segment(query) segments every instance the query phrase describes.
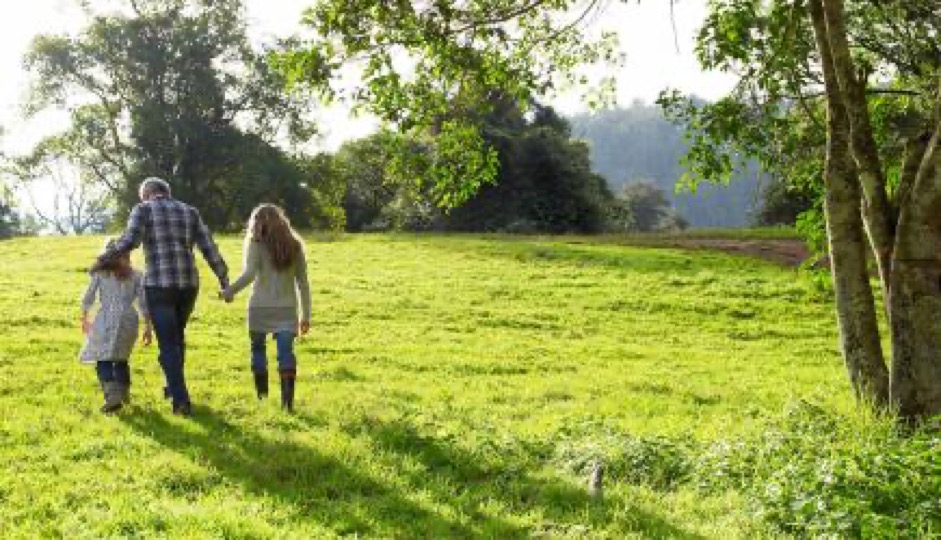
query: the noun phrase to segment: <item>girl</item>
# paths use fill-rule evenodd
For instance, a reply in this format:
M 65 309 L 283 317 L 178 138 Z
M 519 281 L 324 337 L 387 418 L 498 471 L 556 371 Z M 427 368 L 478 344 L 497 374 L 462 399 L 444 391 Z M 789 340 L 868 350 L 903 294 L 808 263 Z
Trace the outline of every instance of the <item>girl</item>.
M 129 254 L 125 254 L 91 273 L 91 281 L 82 299 L 82 331 L 87 337 L 79 359 L 86 364 L 95 364 L 105 400 L 101 410 L 105 415 L 118 411 L 129 400 L 130 376 L 128 361 L 137 337 L 139 318 L 133 304 L 136 300 L 145 324 L 142 340 L 146 346 L 152 342 L 152 328 L 147 314 L 142 274 L 132 268 Z M 97 297 L 101 303 L 93 323 L 89 323 L 89 313 Z M 106 245 L 106 251 L 114 246 L 115 240 L 109 240 Z
M 271 204 L 262 204 L 253 210 L 247 228 L 244 249 L 244 273 L 221 294 L 230 303 L 236 294 L 254 281 L 248 309 L 248 326 L 251 343 L 251 363 L 257 396 L 260 400 L 268 395 L 268 379 L 265 341 L 268 334 L 273 335 L 277 345 L 277 356 L 281 387 L 281 406 L 289 412 L 293 412 L 296 371 L 296 360 L 293 349 L 294 340 L 298 334 L 306 334 L 310 328 L 311 301 L 303 243 L 293 229 L 281 208 Z M 298 321 L 298 296 L 300 296 L 301 316 Z

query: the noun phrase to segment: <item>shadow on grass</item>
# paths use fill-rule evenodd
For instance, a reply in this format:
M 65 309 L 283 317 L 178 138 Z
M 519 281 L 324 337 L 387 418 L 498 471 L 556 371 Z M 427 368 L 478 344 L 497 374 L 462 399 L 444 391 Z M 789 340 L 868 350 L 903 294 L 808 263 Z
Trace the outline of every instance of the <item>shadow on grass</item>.
M 269 439 L 234 425 L 208 406 L 197 407 L 192 418 L 201 430 L 168 421 L 164 415 L 148 409 L 120 417 L 127 425 L 173 451 L 212 467 L 228 480 L 244 487 L 247 491 L 271 498 L 291 509 L 292 519 L 315 522 L 341 535 L 357 535 L 408 538 L 517 538 L 536 536 L 562 536 L 634 531 L 651 537 L 700 538 L 616 497 L 595 502 L 580 488 L 559 478 L 534 476 L 521 458 L 498 454 L 498 459 L 481 458 L 440 439 L 423 435 L 406 420 L 384 421 L 366 417 L 346 424 L 343 429 L 351 438 L 366 438 L 377 453 L 375 460 L 386 461 L 407 490 L 430 497 L 435 505 L 449 509 L 445 515 L 403 496 L 402 487 L 387 484 L 357 469 L 354 462 L 345 462 L 318 452 L 316 448 L 285 439 Z M 294 418 L 303 425 L 322 427 L 321 421 L 299 414 Z M 534 524 L 519 525 L 494 514 L 518 515 Z
M 202 430 L 187 429 L 168 421 L 164 415 L 148 410 L 120 417 L 127 425 L 171 450 L 201 463 L 207 463 L 230 481 L 242 485 L 247 491 L 276 499 L 279 504 L 288 504 L 297 520 L 315 522 L 339 534 L 390 537 L 478 537 L 484 529 L 494 536 L 511 537 L 521 536 L 519 529 L 508 523 L 492 518 L 467 524 L 447 518 L 404 497 L 394 486 L 390 486 L 333 457 L 323 455 L 313 447 L 286 440 L 271 440 L 229 423 L 220 414 L 205 406 L 195 408 L 192 420 L 202 426 Z
M 436 499 L 444 501 L 475 520 L 492 519 L 480 510 L 495 504 L 505 512 L 523 516 L 530 516 L 539 522 L 525 531 L 525 536 L 556 536 L 635 532 L 651 537 L 696 538 L 701 537 L 677 527 L 661 518 L 639 509 L 624 500 L 609 497 L 601 501 L 592 500 L 584 489 L 554 476 L 542 477 L 531 474 L 532 458 L 514 458 L 513 452 L 489 451 L 490 456 L 476 456 L 443 440 L 422 434 L 413 426 L 404 420 L 386 421 L 369 417 L 345 425 L 344 430 L 354 437 L 368 437 L 377 450 L 390 454 L 400 460 L 421 463 L 421 468 L 409 468 L 402 473 L 410 487 L 432 491 Z M 523 449 L 524 454 L 540 454 L 539 449 Z M 490 529 L 487 535 L 500 536 L 501 531 Z

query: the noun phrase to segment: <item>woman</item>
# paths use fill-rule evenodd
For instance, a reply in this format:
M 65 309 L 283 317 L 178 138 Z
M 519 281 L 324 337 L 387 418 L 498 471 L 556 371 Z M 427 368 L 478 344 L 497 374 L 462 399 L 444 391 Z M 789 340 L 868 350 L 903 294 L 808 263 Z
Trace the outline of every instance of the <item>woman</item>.
M 268 395 L 268 375 L 265 342 L 268 335 L 273 335 L 277 345 L 277 356 L 281 387 L 281 406 L 289 412 L 293 412 L 297 364 L 293 346 L 297 333 L 306 334 L 310 328 L 311 301 L 303 243 L 290 224 L 282 209 L 272 204 L 262 204 L 253 210 L 248 224 L 244 246 L 244 266 L 242 275 L 221 294 L 230 303 L 236 294 L 247 286 L 253 284 L 247 315 L 251 344 L 251 363 L 257 396 L 260 400 Z M 298 302 L 301 307 L 301 317 L 298 321 Z

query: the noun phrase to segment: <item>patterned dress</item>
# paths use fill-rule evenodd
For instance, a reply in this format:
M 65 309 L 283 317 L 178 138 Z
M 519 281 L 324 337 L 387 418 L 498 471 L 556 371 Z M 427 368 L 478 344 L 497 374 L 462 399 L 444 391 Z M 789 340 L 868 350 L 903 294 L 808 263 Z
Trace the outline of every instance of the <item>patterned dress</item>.
M 137 301 L 141 314 L 146 317 L 146 303 L 144 295 L 144 279 L 140 272 L 134 271 L 130 278 L 122 280 L 109 273 L 94 273 L 82 300 L 82 311 L 90 311 L 98 298 L 100 306 L 80 355 L 80 361 L 89 365 L 100 361 L 120 360 L 125 362 L 130 356 L 138 335 L 139 316 L 133 302 Z

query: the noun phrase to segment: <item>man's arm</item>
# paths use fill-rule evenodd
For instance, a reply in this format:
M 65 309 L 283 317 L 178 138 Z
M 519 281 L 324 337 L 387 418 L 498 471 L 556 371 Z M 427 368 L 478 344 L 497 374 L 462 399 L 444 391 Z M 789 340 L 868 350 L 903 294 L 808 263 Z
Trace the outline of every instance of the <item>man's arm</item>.
M 197 210 L 194 208 L 190 211 L 194 212 L 196 232 L 195 237 L 197 245 L 204 258 L 212 270 L 219 280 L 221 289 L 225 289 L 229 286 L 228 275 L 228 268 L 225 261 L 212 238 L 211 234 L 206 226 Z
M 145 211 L 141 204 L 137 204 L 131 211 L 125 231 L 112 247 L 98 257 L 98 264 L 107 262 L 138 247 L 143 239 L 145 224 Z
M 146 298 L 146 289 L 144 285 L 144 276 L 140 274 L 135 274 L 134 278 L 136 286 L 136 297 L 139 311 L 144 323 L 144 330 L 141 338 L 144 345 L 150 345 L 152 341 L 153 331 L 152 322 L 150 318 L 149 309 Z

